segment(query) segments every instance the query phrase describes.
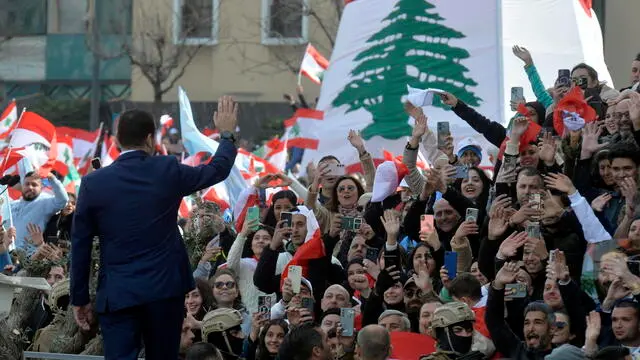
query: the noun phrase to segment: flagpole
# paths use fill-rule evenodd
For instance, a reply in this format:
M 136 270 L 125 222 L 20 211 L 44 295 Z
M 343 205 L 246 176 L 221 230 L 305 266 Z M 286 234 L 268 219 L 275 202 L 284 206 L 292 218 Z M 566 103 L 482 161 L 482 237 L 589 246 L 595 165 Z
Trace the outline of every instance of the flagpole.
M 6 155 L 2 162 L 0 169 L 2 169 L 4 174 L 6 164 L 10 155 L 10 153 L 13 147 L 10 140 L 9 145 L 9 147 Z M 19 125 L 24 113 L 25 113 L 27 108 L 25 107 L 18 118 L 14 130 L 18 128 Z M 0 175 L 4 175 L 2 174 L 0 174 Z

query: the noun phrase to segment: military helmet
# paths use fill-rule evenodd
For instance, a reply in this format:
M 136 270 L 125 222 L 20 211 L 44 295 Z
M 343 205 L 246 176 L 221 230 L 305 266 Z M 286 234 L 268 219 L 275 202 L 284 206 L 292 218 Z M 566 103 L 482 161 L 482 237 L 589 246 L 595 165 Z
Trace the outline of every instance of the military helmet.
M 222 332 L 242 324 L 243 319 L 241 313 L 237 310 L 230 308 L 219 308 L 207 313 L 204 317 L 202 323 L 202 336 L 205 340 L 209 334 L 215 332 Z
M 475 321 L 475 315 L 466 303 L 458 302 L 452 302 L 439 306 L 435 311 L 431 323 L 431 328 L 445 328 L 454 324 L 466 321 Z
M 58 308 L 58 302 L 62 297 L 70 295 L 70 281 L 68 278 L 57 283 L 53 286 L 48 298 L 48 303 L 51 308 Z

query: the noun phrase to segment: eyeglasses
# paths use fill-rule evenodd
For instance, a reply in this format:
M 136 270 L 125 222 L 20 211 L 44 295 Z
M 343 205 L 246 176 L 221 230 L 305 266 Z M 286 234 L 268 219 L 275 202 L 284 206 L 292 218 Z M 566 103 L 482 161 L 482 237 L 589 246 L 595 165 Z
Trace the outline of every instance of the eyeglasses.
M 554 322 L 554 326 L 558 328 L 558 329 L 562 329 L 567 326 L 567 323 L 566 322 L 556 321 L 558 322 Z
M 356 190 L 356 187 L 352 185 L 347 185 L 349 186 L 342 186 L 338 187 L 338 192 L 344 192 L 345 190 L 352 191 Z
M 421 289 L 405 289 L 404 292 L 405 297 L 409 298 L 413 298 L 415 294 L 416 297 L 420 297 L 423 293 Z
M 237 284 L 233 281 L 229 281 L 225 282 L 216 282 L 214 283 L 214 287 L 219 290 L 220 290 L 226 287 L 228 289 L 234 289 L 236 285 Z

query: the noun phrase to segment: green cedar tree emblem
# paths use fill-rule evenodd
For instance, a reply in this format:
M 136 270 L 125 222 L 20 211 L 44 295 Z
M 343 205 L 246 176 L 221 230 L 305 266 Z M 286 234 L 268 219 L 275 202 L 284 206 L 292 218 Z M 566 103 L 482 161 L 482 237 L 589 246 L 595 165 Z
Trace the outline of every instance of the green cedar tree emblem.
M 440 23 L 445 19 L 433 11 L 435 6 L 424 0 L 398 0 L 392 11 L 384 20 L 386 26 L 366 40 L 370 46 L 355 57 L 354 61 L 359 63 L 350 73 L 352 79 L 332 102 L 333 107 L 348 105 L 347 113 L 362 108 L 372 113 L 373 122 L 361 132 L 365 140 L 376 135 L 389 139 L 395 139 L 411 134 L 411 128 L 406 121 L 407 117 L 403 109 L 402 98 L 407 92 L 406 84 L 416 88 L 437 88 L 451 93 L 471 106 L 478 106 L 481 100 L 468 87 L 477 86 L 476 82 L 464 74 L 470 70 L 459 62 L 469 57 L 468 51 L 448 44 L 449 40 L 464 38 L 464 34 Z M 409 66 L 415 67 L 420 73 L 418 77 L 408 75 L 407 70 Z M 437 100 L 436 106 L 445 107 Z

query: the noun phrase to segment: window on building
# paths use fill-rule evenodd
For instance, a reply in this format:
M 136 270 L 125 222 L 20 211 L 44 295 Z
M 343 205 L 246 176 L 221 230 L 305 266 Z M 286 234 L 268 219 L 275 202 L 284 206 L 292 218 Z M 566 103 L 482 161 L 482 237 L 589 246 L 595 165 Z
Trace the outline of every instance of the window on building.
M 263 30 L 262 33 L 262 43 L 268 45 L 295 45 L 302 44 L 307 42 L 307 34 L 308 18 L 307 11 L 308 7 L 307 0 L 263 0 L 262 15 Z
M 133 0 L 111 0 L 107 1 L 101 0 L 94 0 L 96 5 L 96 15 L 100 29 L 100 33 L 108 35 L 130 35 L 132 26 L 132 18 Z
M 213 45 L 217 43 L 217 25 L 219 0 L 175 0 L 176 6 L 175 28 L 176 42 L 188 45 Z
M 0 36 L 27 36 L 46 35 L 47 31 L 47 5 L 46 0 L 0 0 Z

